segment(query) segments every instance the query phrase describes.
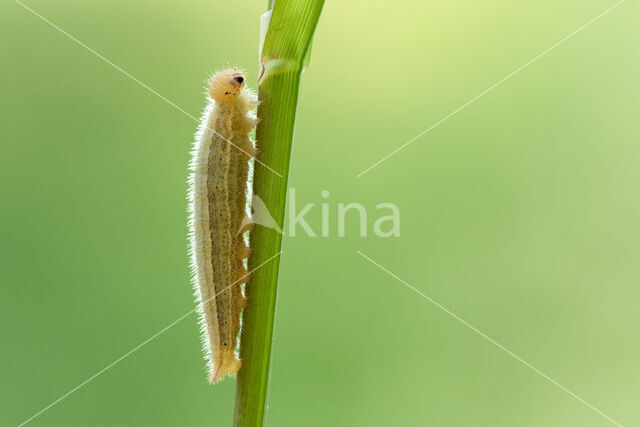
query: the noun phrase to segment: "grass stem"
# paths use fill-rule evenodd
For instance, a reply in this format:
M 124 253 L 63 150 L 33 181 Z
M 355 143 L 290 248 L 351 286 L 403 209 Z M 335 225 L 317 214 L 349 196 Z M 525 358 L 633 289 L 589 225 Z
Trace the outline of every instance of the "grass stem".
M 300 78 L 305 58 L 323 6 L 324 0 L 276 0 L 263 46 L 261 62 L 262 70 L 258 88 L 258 96 L 262 103 L 258 108 L 258 116 L 261 120 L 256 131 L 257 146 L 263 150 L 258 159 L 283 176 L 277 175 L 259 163 L 255 163 L 253 192 L 262 199 L 266 207 L 281 229 L 283 229 L 289 167 Z M 235 427 L 263 426 L 268 384 L 280 256 L 253 272 L 253 278 L 246 289 L 250 305 L 244 310 L 240 357 L 243 364 L 238 374 L 234 420 Z M 275 230 L 257 225 L 251 236 L 251 246 L 254 252 L 249 262 L 250 272 L 281 251 L 282 235 Z

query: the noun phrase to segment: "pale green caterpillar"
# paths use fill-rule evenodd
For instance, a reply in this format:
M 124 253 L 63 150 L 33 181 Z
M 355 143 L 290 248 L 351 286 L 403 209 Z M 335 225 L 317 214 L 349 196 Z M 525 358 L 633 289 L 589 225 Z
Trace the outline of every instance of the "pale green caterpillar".
M 203 342 L 209 363 L 211 382 L 215 382 L 226 375 L 235 373 L 242 367 L 236 353 L 237 339 L 240 329 L 240 315 L 247 302 L 240 285 L 251 280 L 243 261 L 252 254 L 244 239 L 244 232 L 249 230 L 253 225 L 246 212 L 249 160 L 255 156 L 255 150 L 248 133 L 256 126 L 257 118 L 248 113 L 257 106 L 257 99 L 246 89 L 244 76 L 236 68 L 219 72 L 212 78 L 209 91 L 212 98 L 203 115 L 192 153 L 190 184 L 190 239 L 195 292 L 198 300 Z

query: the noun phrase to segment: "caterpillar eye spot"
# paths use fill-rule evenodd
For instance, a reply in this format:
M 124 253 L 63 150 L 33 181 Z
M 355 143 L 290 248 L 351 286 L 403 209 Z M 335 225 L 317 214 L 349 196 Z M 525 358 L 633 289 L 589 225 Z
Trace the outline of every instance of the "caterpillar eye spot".
M 237 76 L 232 79 L 235 80 L 238 84 L 242 84 L 244 82 L 244 78 L 241 76 Z

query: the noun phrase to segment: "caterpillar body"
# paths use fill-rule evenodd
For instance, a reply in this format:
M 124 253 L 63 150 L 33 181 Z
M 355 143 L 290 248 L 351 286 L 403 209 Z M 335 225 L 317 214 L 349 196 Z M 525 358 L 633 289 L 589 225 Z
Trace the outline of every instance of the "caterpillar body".
M 215 382 L 227 375 L 235 373 L 241 368 L 241 362 L 235 353 L 240 329 L 240 315 L 247 302 L 242 292 L 241 285 L 251 280 L 243 261 L 252 254 L 243 236 L 253 225 L 246 212 L 249 159 L 257 154 L 248 134 L 256 126 L 257 118 L 248 113 L 257 106 L 257 99 L 246 89 L 244 76 L 236 68 L 219 72 L 212 78 L 209 90 L 211 97 L 196 135 L 190 168 L 190 236 L 194 287 L 198 302 L 204 349 L 207 356 L 211 382 Z

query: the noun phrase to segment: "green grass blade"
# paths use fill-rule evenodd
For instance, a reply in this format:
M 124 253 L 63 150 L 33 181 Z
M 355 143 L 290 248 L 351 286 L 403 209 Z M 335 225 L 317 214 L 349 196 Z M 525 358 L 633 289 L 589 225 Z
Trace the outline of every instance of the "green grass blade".
M 281 175 L 279 176 L 259 163 L 255 162 L 254 194 L 260 197 L 279 226 L 283 228 L 289 166 L 300 77 L 305 59 L 323 4 L 323 0 L 277 0 L 273 9 L 270 24 L 264 40 L 261 62 L 263 67 L 258 89 L 259 98 L 262 102 L 258 109 L 258 117 L 262 119 L 256 130 L 257 146 L 264 151 L 259 156 L 259 160 Z M 263 426 L 266 400 L 275 309 L 277 284 L 280 256 L 255 271 L 247 290 L 249 305 L 244 311 L 240 355 L 243 365 L 238 374 L 234 423 L 236 427 Z M 252 233 L 251 239 L 254 252 L 249 262 L 249 270 L 253 270 L 280 252 L 282 235 L 274 230 L 258 225 Z

